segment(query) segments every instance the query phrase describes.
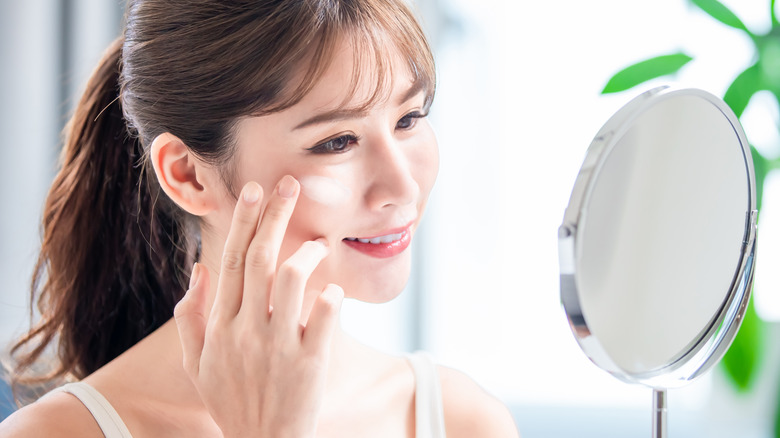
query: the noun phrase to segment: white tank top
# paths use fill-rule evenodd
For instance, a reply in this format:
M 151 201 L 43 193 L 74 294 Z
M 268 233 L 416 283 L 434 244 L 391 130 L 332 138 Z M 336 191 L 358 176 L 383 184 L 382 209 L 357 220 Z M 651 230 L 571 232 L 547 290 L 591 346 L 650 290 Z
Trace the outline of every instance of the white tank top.
M 57 392 L 66 392 L 71 394 L 78 398 L 82 403 L 91 413 L 106 438 L 132 438 L 132 436 L 124 423 L 116 411 L 106 399 L 98 391 L 88 384 L 84 382 L 77 382 L 64 385 L 50 392 L 49 394 Z
M 436 366 L 432 359 L 427 353 L 418 352 L 405 357 L 410 363 L 416 378 L 415 400 L 416 438 L 445 438 L 443 410 L 440 383 Z M 64 392 L 70 393 L 80 400 L 93 416 L 106 438 L 132 438 L 132 436 L 116 411 L 106 399 L 95 389 L 83 381 L 67 384 L 55 389 L 49 393 Z

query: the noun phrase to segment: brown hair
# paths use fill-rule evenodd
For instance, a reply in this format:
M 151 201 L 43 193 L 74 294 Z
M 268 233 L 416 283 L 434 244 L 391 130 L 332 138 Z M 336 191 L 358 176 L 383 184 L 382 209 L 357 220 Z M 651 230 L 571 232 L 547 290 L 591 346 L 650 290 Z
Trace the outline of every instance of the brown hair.
M 352 46 L 357 60 L 371 55 L 377 87 L 365 106 L 382 96 L 391 53 L 403 56 L 417 84 L 426 91 L 430 103 L 434 93 L 435 71 L 429 45 L 404 0 L 153 0 L 130 0 L 127 7 L 124 34 L 110 46 L 89 81 L 86 90 L 66 128 L 60 169 L 45 200 L 42 246 L 32 280 L 32 304 L 37 303 L 41 318 L 11 349 L 16 362 L 11 382 L 28 386 L 66 377 L 84 378 L 129 348 L 171 318 L 174 305 L 183 295 L 190 268 L 198 255 L 198 228 L 196 223 L 162 194 L 146 158 L 147 148 L 156 136 L 168 131 L 180 138 L 196 155 L 220 168 L 227 186 L 231 188 L 232 131 L 238 118 L 272 113 L 292 106 L 307 94 L 328 66 L 338 42 L 346 39 Z M 47 373 L 36 373 L 33 368 L 49 347 L 55 347 L 56 363 Z M 352 79 L 357 82 L 363 72 L 356 69 Z

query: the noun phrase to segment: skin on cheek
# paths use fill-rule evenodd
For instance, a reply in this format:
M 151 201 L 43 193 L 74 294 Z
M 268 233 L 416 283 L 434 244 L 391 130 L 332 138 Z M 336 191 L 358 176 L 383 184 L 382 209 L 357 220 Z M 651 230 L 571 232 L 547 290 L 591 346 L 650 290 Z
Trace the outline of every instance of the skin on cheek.
M 343 205 L 351 198 L 352 192 L 348 187 L 336 179 L 328 177 L 311 175 L 298 178 L 301 185 L 301 193 L 313 201 L 330 207 Z

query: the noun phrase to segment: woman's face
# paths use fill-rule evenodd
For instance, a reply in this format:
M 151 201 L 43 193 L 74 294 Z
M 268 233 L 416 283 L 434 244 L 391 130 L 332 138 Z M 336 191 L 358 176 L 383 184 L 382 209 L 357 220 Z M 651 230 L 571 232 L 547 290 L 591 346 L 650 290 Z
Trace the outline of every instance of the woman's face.
M 336 54 L 325 74 L 305 98 L 289 109 L 266 116 L 242 119 L 237 126 L 236 143 L 237 188 L 249 181 L 257 181 L 268 194 L 285 174 L 293 175 L 301 184 L 301 192 L 282 246 L 279 261 L 285 260 L 305 241 L 325 237 L 330 245 L 330 255 L 317 267 L 307 288 L 321 290 L 327 283 L 336 283 L 344 289 L 346 296 L 370 302 L 383 302 L 394 298 L 403 288 L 409 276 L 411 251 L 409 247 L 438 171 L 438 149 L 434 134 L 426 118 L 425 91 L 416 87 L 407 64 L 395 56 L 388 76 L 389 95 L 361 113 L 354 111 L 371 96 L 376 87 L 373 65 L 363 65 L 358 87 L 354 90 L 352 48 L 344 45 Z M 220 202 L 216 228 L 227 234 L 234 204 L 229 196 Z M 379 243 L 363 242 L 355 239 L 372 239 Z

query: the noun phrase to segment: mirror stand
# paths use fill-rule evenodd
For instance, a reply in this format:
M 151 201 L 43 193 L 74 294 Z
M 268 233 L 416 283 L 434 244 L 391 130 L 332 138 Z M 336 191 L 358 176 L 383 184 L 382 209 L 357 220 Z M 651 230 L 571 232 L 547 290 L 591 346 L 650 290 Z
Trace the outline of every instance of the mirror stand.
M 652 430 L 652 438 L 667 438 L 667 390 L 665 389 L 653 388 L 653 407 Z

